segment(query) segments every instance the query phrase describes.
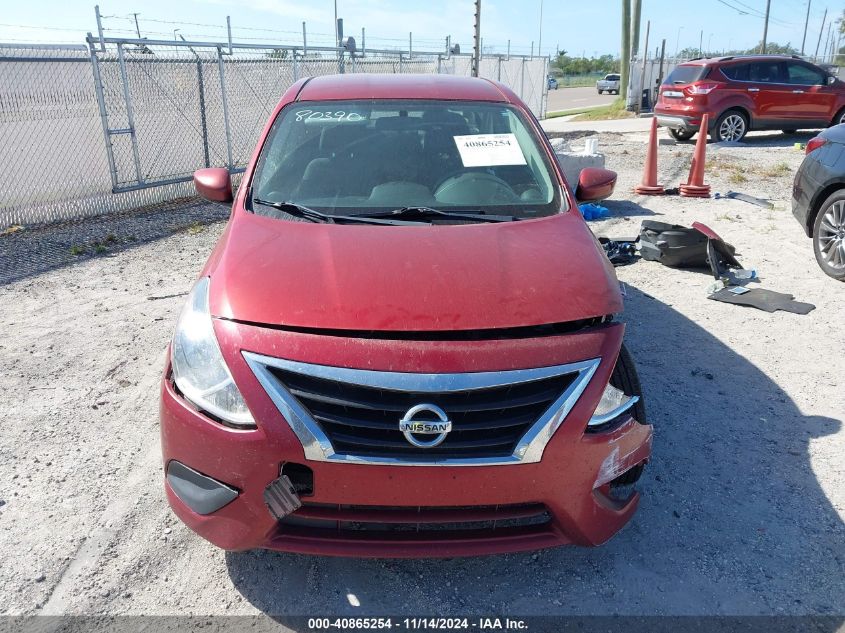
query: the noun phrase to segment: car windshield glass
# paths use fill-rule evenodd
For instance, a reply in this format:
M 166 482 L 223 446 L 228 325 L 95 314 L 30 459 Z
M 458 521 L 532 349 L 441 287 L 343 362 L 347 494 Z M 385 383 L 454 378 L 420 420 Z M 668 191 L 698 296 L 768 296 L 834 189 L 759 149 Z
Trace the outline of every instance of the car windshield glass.
M 499 215 L 522 219 L 546 216 L 565 210 L 566 204 L 547 156 L 536 135 L 520 111 L 506 104 L 432 100 L 408 101 L 366 101 L 295 102 L 281 111 L 262 149 L 252 186 L 252 198 L 273 202 L 294 203 L 326 214 L 365 215 L 408 207 L 425 207 L 444 211 Z M 253 212 L 278 216 L 277 209 L 254 203 Z
M 671 85 L 690 84 L 703 78 L 708 70 L 706 66 L 694 65 L 680 65 L 671 71 L 664 83 Z

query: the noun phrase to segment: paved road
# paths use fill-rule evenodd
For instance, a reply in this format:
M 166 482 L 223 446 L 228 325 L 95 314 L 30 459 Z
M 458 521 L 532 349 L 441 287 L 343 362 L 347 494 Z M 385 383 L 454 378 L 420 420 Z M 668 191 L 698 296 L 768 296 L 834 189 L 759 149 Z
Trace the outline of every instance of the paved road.
M 611 103 L 616 97 L 616 95 L 598 94 L 594 87 L 584 87 L 582 88 L 560 88 L 557 90 L 550 90 L 548 94 L 547 111 L 549 112 L 603 105 Z

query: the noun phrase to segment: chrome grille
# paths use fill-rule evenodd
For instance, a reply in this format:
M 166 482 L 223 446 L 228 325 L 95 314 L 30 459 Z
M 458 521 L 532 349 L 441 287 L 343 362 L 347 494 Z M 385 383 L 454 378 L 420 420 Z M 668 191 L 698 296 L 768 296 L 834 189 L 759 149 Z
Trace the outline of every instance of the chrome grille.
M 518 441 L 527 430 L 551 405 L 572 382 L 574 374 L 567 374 L 519 384 L 451 393 L 402 392 L 362 386 L 308 376 L 271 367 L 271 372 L 291 394 L 295 396 L 317 422 L 337 452 L 366 456 L 413 455 L 424 460 L 455 456 L 511 456 Z M 405 412 L 420 403 L 430 403 L 440 407 L 447 413 L 453 429 L 439 446 L 429 449 L 416 447 L 409 443 L 400 431 L 398 423 Z
M 314 365 L 244 352 L 244 357 L 303 444 L 307 458 L 315 460 L 418 465 L 464 465 L 539 462 L 545 445 L 583 391 L 598 365 L 598 360 L 548 367 L 509 371 L 442 374 L 384 372 Z M 430 448 L 417 447 L 408 442 L 399 428 L 399 421 L 408 410 L 421 403 L 439 406 L 448 415 L 452 429 L 440 445 Z

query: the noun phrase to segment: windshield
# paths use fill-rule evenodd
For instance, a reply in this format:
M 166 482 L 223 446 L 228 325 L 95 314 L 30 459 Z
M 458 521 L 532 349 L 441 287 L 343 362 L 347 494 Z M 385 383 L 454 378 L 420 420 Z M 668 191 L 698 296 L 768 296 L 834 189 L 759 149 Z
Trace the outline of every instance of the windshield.
M 450 101 L 368 101 L 297 102 L 283 109 L 273 126 L 260 155 L 252 188 L 252 200 L 293 203 L 321 212 L 351 216 L 417 206 L 452 212 L 506 215 L 518 219 L 548 216 L 566 207 L 546 153 L 518 109 L 505 104 Z M 262 203 L 252 205 L 255 213 L 278 216 L 276 210 Z

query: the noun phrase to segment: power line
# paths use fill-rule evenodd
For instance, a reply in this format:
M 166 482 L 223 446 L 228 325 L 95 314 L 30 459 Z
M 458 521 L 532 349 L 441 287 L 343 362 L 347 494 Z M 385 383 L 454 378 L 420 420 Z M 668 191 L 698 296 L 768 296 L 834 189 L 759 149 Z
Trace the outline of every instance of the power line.
M 0 23 L 0 26 L 7 27 L 40 30 L 68 31 L 80 33 L 85 31 L 83 29 L 79 29 L 63 27 L 54 27 L 40 26 L 28 25 L 14 24 Z

